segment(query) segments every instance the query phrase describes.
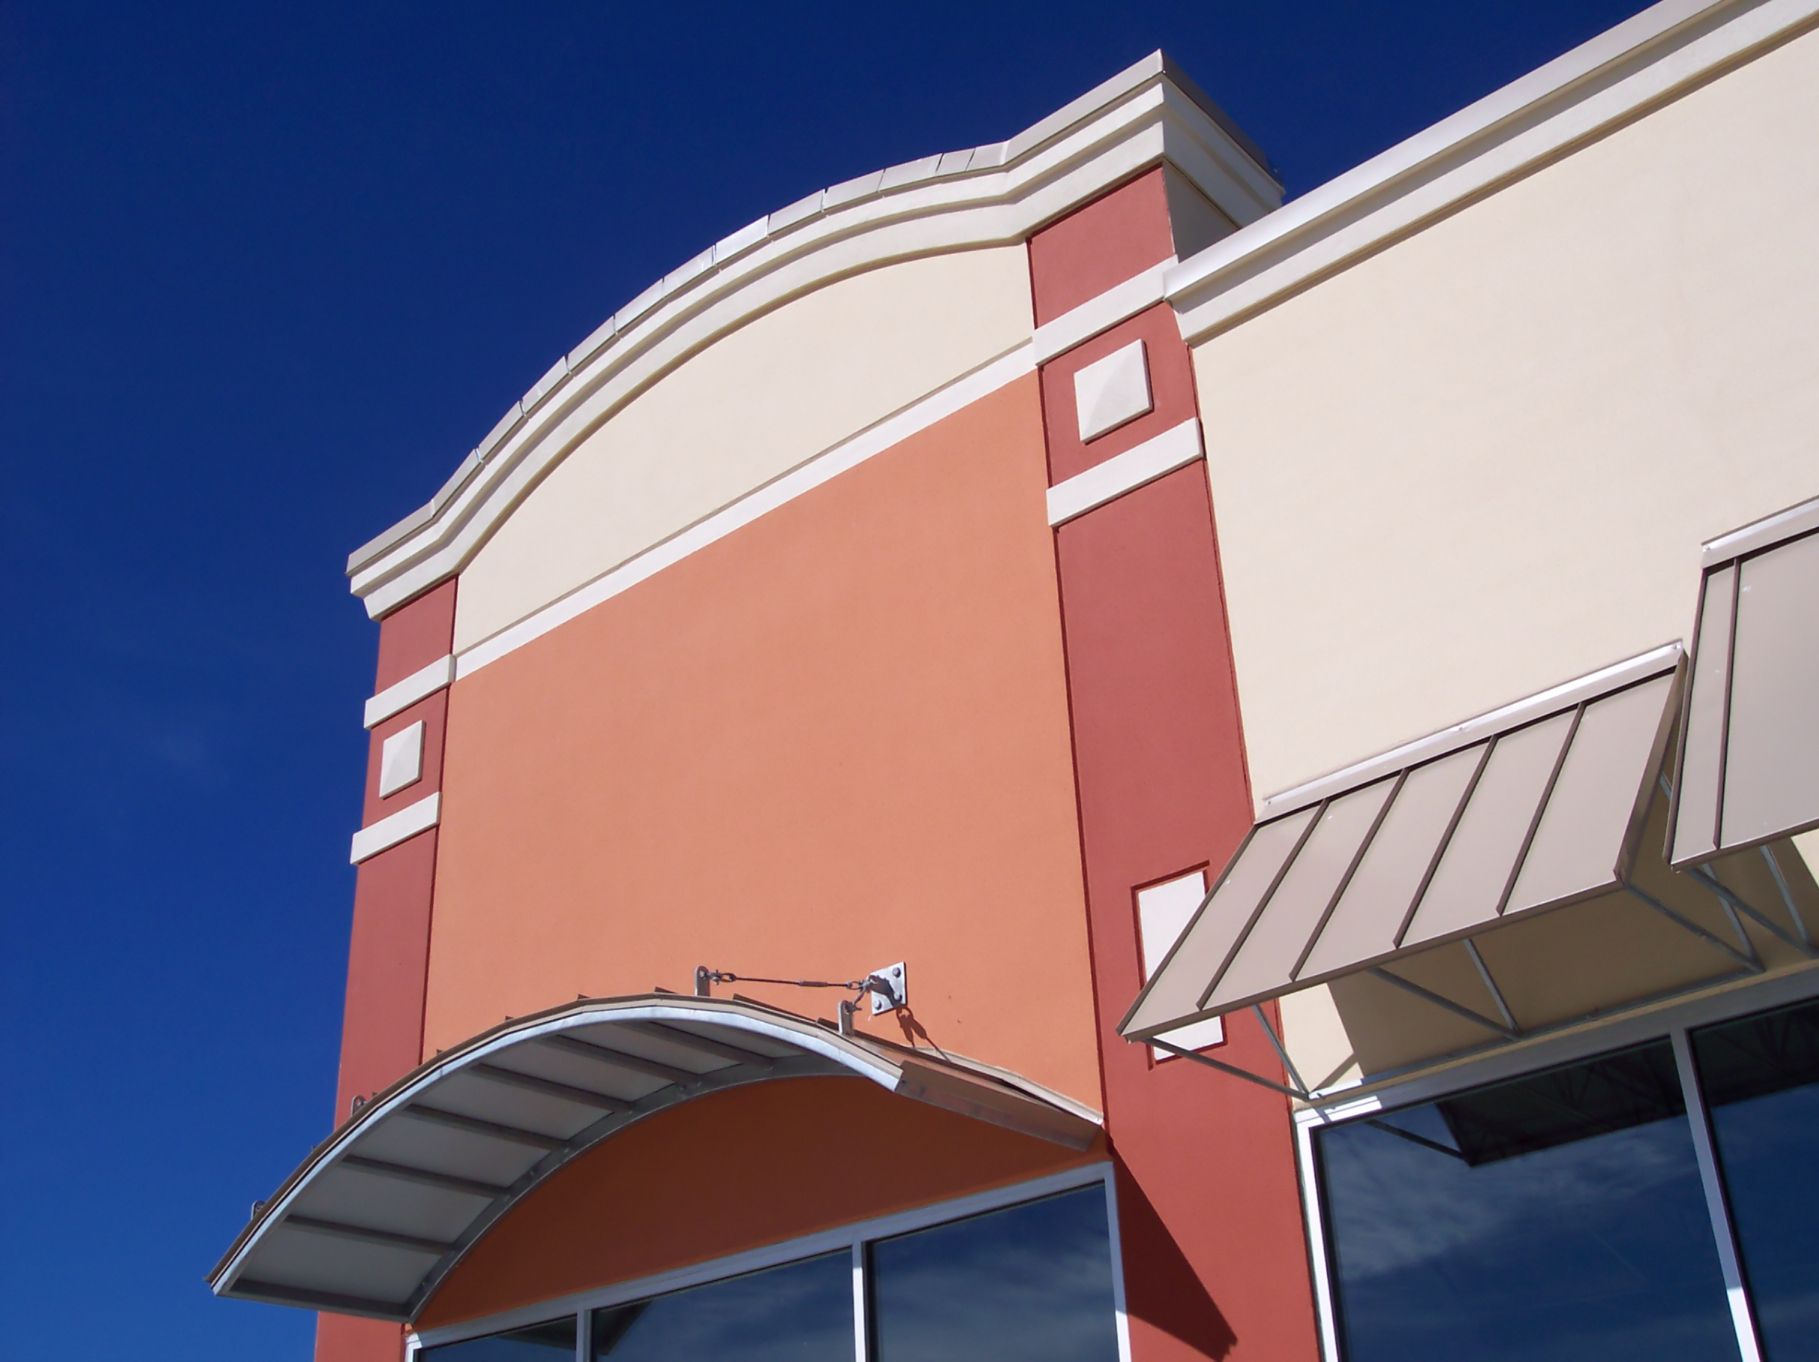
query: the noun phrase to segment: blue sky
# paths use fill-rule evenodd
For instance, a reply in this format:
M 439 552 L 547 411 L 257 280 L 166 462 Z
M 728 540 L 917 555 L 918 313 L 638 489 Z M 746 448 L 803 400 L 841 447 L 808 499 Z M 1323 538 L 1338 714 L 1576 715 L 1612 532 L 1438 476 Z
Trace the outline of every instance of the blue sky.
M 0 829 L 0 1009 L 4 1009 L 5 1354 L 21 1358 L 305 1359 L 314 1325 L 299 1312 L 209 1299 L 201 1277 L 246 1217 L 329 1126 L 352 884 L 345 851 L 358 817 L 375 633 L 340 578 L 345 553 L 425 500 L 511 401 L 620 303 L 718 237 L 819 186 L 897 161 L 1008 136 L 1158 45 L 1171 53 L 1269 151 L 1292 194 L 1301 193 L 1642 8 L 1631 0 L 1269 5 L 814 6 L 102 5 L 12 0 L 0 8 L 0 386 L 6 412 L 0 558 L 12 620 L 0 687 L 7 814 Z

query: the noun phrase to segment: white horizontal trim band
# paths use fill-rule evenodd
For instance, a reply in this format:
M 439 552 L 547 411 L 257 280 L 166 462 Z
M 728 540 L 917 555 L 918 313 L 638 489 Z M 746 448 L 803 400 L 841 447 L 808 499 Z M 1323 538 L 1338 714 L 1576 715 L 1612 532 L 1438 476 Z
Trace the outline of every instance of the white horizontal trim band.
M 1184 466 L 1202 456 L 1203 450 L 1199 421 L 1192 417 L 1140 444 L 1050 488 L 1047 493 L 1049 524 L 1056 527 Z
M 370 730 L 379 723 L 451 684 L 454 677 L 454 657 L 449 653 L 381 691 L 366 701 L 363 726 Z
M 1170 273 L 1166 289 L 1181 315 L 1182 333 L 1192 345 L 1331 271 L 1338 269 L 1610 127 L 1808 22 L 1819 10 L 1816 0 L 1666 0 L 1189 258 Z
M 1138 274 L 1035 329 L 1031 340 L 1036 362 L 1043 363 L 1164 300 L 1167 274 L 1177 263 L 1173 256 Z
M 434 793 L 358 831 L 353 836 L 350 851 L 350 863 L 357 865 L 388 848 L 439 824 L 440 793 Z
M 459 654 L 454 665 L 457 677 L 470 674 L 822 484 L 885 451 L 1035 369 L 1027 342 L 819 455 L 728 506 Z

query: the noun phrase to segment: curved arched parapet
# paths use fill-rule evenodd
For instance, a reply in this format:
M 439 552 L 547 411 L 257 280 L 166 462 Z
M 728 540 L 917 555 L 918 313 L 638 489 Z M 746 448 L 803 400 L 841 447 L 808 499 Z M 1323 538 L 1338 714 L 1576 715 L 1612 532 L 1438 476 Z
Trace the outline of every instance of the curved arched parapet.
M 411 1320 L 452 1268 L 501 1216 L 573 1159 L 648 1115 L 733 1086 L 800 1077 L 857 1075 L 890 1093 L 1075 1149 L 1088 1147 L 1099 1132 L 1099 1115 L 1013 1075 L 979 1064 L 838 1033 L 821 1023 L 746 1001 L 654 995 L 582 1001 L 504 1024 L 432 1059 L 366 1104 L 311 1155 L 255 1214 L 208 1280 L 217 1294 L 401 1321 Z
M 852 276 L 906 261 L 1022 242 L 1041 225 L 1147 168 L 1166 163 L 1206 210 L 1206 231 L 1242 226 L 1276 207 L 1281 192 L 1255 148 L 1157 52 L 1007 142 L 917 160 L 821 190 L 725 238 L 645 290 L 554 366 L 501 420 L 428 504 L 350 556 L 351 587 L 375 618 L 461 570 L 535 484 L 628 402 L 706 347 L 780 306 Z

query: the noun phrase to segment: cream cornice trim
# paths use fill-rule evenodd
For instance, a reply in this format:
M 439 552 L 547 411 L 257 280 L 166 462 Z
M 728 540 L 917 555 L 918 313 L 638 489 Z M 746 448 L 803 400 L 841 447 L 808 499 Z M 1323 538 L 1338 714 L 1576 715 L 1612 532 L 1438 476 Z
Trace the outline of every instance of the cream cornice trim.
M 353 836 L 350 849 L 350 863 L 357 865 L 373 856 L 439 824 L 440 792 L 429 795 L 359 830 Z
M 1026 342 L 759 488 L 685 530 L 630 559 L 579 588 L 456 655 L 455 676 L 465 677 L 781 506 L 1034 370 L 1030 347 Z
M 1019 242 L 1046 221 L 1148 166 L 1166 161 L 1177 168 L 1235 222 L 1250 223 L 1280 202 L 1280 190 L 1248 144 L 1156 53 L 1006 143 L 924 159 L 825 189 L 725 239 L 648 289 L 555 366 L 498 424 L 431 502 L 351 556 L 351 589 L 377 617 L 456 572 L 536 481 L 631 397 L 710 342 L 793 297 L 876 266 L 945 252 Z
M 365 704 L 364 727 L 369 729 L 451 684 L 454 677 L 454 656 L 450 654 L 438 659 L 374 695 Z
M 1184 261 L 1169 274 L 1166 292 L 1177 308 L 1184 338 L 1191 344 L 1216 334 L 1282 298 L 1604 131 L 1808 24 L 1819 11 L 1819 0 L 1664 0 L 1651 8 Z
M 1050 526 L 1058 526 L 1201 458 L 1203 450 L 1199 420 L 1192 417 L 1137 445 L 1050 488 L 1047 495 Z

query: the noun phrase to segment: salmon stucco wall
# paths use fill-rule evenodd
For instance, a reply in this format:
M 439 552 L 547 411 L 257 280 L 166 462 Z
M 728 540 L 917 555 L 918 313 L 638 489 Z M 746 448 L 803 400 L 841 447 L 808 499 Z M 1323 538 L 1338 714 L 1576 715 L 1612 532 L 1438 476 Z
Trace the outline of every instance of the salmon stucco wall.
M 1104 1157 L 1102 1151 L 1078 1152 L 890 1095 L 862 1077 L 784 1079 L 711 1094 L 638 1123 L 562 1169 L 499 1221 L 452 1272 L 415 1322 L 420 1330 L 481 1317 L 601 1286 L 674 1270 L 790 1239 L 1051 1174 Z
M 909 962 L 910 1013 L 865 1021 L 893 1039 L 905 1034 L 1012 1069 L 1096 1108 L 1100 1103 L 1055 570 L 1045 508 L 1046 465 L 1036 377 L 1016 381 L 455 683 L 451 693 L 424 1041 L 426 1055 L 502 1020 L 578 996 L 690 988 L 695 965 L 787 978 L 845 979 L 899 960 Z M 769 1004 L 832 1017 L 837 994 L 740 984 Z

